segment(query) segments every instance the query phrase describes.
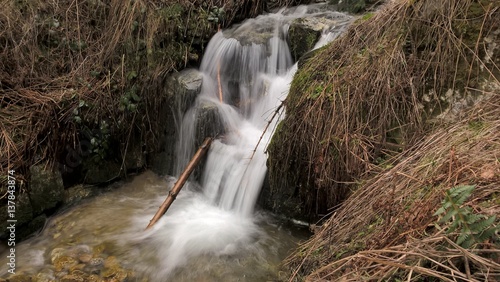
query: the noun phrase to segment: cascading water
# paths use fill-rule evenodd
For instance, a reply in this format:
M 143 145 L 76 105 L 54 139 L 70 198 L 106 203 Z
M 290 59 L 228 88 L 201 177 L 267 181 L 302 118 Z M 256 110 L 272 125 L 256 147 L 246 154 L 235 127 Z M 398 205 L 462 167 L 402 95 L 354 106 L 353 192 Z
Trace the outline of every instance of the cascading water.
M 205 194 L 211 202 L 226 210 L 232 210 L 240 215 L 247 216 L 251 215 L 266 173 L 266 163 L 265 148 L 279 119 L 269 119 L 286 96 L 296 68 L 293 63 L 287 42 L 288 27 L 292 19 L 320 14 L 310 7 L 300 6 L 292 13 L 286 10 L 247 21 L 239 27 L 215 34 L 207 47 L 200 70 L 203 74 L 203 87 L 195 105 L 186 115 L 182 124 L 179 151 L 183 153 L 178 159 L 178 169 L 184 167 L 195 149 L 193 142 L 196 138 L 196 111 L 208 104 L 215 106 L 224 127 L 222 140 L 216 140 L 212 145 L 201 182 Z M 339 25 L 326 28 L 317 48 L 333 39 L 347 22 L 348 17 L 342 14 L 331 12 L 320 12 L 341 20 Z M 253 38 L 255 31 L 259 31 L 258 38 Z
M 137 281 L 252 281 L 273 280 L 273 267 L 279 263 L 293 242 L 289 235 L 261 213 L 254 213 L 254 207 L 266 173 L 266 161 L 265 148 L 279 119 L 270 120 L 277 108 L 286 96 L 297 66 L 293 64 L 287 42 L 288 25 L 295 18 L 320 16 L 331 20 L 317 46 L 324 44 L 340 33 L 350 20 L 348 16 L 318 8 L 324 6 L 303 6 L 248 20 L 236 28 L 216 33 L 207 47 L 200 70 L 203 76 L 202 89 L 194 105 L 182 118 L 179 137 L 177 170 L 179 174 L 194 153 L 200 133 L 196 126 L 197 117 L 208 108 L 217 114 L 219 136 L 211 145 L 200 183 L 188 182 L 166 214 L 148 231 L 143 230 L 167 194 L 164 181 L 151 173 L 144 173 L 118 191 L 100 196 L 93 201 L 53 219 L 41 235 L 18 246 L 19 271 L 43 273 L 50 279 L 72 275 L 69 270 L 45 263 L 50 260 L 55 265 L 65 254 L 61 246 L 71 246 L 67 255 L 77 252 L 88 254 L 91 249 L 98 250 L 92 254 L 95 258 L 102 257 L 107 261 L 114 257 L 119 259 L 123 267 L 134 270 Z M 96 271 L 96 266 L 87 265 L 82 270 Z M 7 272 L 0 265 L 0 277 Z

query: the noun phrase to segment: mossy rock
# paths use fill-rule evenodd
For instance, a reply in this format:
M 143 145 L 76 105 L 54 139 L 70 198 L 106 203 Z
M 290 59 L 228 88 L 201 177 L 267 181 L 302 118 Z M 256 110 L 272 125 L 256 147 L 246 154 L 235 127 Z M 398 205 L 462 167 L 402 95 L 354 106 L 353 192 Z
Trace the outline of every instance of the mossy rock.
M 118 162 L 108 160 L 104 160 L 99 163 L 97 163 L 91 160 L 87 160 L 84 165 L 86 172 L 85 176 L 84 183 L 89 184 L 97 184 L 106 183 L 111 181 L 123 175 L 123 172 L 121 168 L 121 164 L 116 163 Z
M 288 36 L 288 42 L 290 47 L 290 51 L 294 60 L 295 61 L 299 60 L 300 57 L 312 49 L 320 37 L 323 26 L 318 24 L 318 20 L 313 18 L 300 18 L 293 21 L 290 25 Z
M 345 0 L 341 1 L 337 0 L 331 0 L 329 4 L 333 4 L 337 5 L 339 11 L 342 11 L 352 13 L 361 13 L 365 11 L 368 5 L 373 4 L 374 4 L 378 1 L 368 0 Z
M 47 168 L 43 165 L 35 165 L 30 168 L 30 184 L 29 195 L 34 215 L 40 214 L 47 210 L 54 209 L 61 201 L 62 203 L 64 189 L 62 177 L 60 172 L 54 169 Z

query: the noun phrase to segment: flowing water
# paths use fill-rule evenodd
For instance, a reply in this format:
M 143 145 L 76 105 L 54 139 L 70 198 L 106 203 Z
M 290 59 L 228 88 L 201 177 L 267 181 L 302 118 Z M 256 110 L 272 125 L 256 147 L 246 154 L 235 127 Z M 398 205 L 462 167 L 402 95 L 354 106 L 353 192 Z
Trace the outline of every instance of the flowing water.
M 316 5 L 298 7 L 251 19 L 236 27 L 216 34 L 207 47 L 200 69 L 203 76 L 202 90 L 193 106 L 182 118 L 179 140 L 177 172 L 180 173 L 196 150 L 196 116 L 209 105 L 215 109 L 221 121 L 220 137 L 212 143 L 200 182 L 188 182 L 166 214 L 148 231 L 143 230 L 175 182 L 175 178 L 162 178 L 150 172 L 143 173 L 114 191 L 99 196 L 52 218 L 41 235 L 17 245 L 17 273 L 38 274 L 42 282 L 78 274 L 88 280 L 98 277 L 123 281 L 125 276 L 134 281 L 266 281 L 275 279 L 278 265 L 304 234 L 282 224 L 271 217 L 254 209 L 266 172 L 266 159 L 265 148 L 282 113 L 271 120 L 276 110 L 286 96 L 293 76 L 297 68 L 292 59 L 287 42 L 288 24 L 295 18 L 322 15 L 332 26 L 326 27 L 317 47 L 333 39 L 351 19 L 345 15 L 327 11 Z M 0 277 L 6 274 L 6 266 L 0 266 Z

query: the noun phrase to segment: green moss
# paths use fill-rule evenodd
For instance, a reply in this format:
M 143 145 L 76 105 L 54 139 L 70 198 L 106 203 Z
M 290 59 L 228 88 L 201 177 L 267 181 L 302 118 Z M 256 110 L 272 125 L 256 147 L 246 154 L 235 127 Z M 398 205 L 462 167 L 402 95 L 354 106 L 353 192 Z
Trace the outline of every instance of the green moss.
M 482 121 L 478 120 L 472 120 L 468 122 L 468 128 L 472 131 L 477 132 L 482 130 L 485 126 L 485 125 Z

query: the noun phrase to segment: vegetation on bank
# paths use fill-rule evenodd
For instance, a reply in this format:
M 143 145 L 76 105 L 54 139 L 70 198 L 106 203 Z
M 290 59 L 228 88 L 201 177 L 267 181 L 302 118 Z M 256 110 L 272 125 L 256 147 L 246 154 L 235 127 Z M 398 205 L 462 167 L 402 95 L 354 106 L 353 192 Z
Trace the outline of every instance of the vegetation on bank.
M 450 119 L 462 108 L 469 106 L 479 97 L 493 95 L 494 91 L 485 81 L 498 82 L 498 58 L 491 55 L 499 53 L 492 42 L 498 42 L 498 1 L 454 1 L 448 0 L 437 3 L 430 1 L 397 1 L 373 15 L 361 18 L 340 38 L 331 44 L 317 51 L 302 62 L 293 82 L 286 102 L 287 116 L 278 127 L 268 150 L 270 155 L 268 163 L 271 187 L 276 194 L 291 194 L 303 204 L 297 208 L 304 217 L 312 218 L 326 214 L 340 203 L 372 173 L 381 172 L 389 158 L 414 144 L 438 120 Z
M 269 148 L 270 183 L 274 193 L 285 193 L 302 205 L 292 208 L 308 218 L 330 214 L 312 238 L 301 246 L 287 260 L 284 280 L 296 281 L 492 281 L 500 277 L 499 223 L 500 205 L 497 191 L 500 184 L 500 58 L 497 46 L 500 41 L 500 5 L 499 1 L 479 0 L 412 1 L 401 0 L 390 3 L 378 12 L 359 19 L 342 37 L 308 57 L 297 73 L 286 101 L 287 117 L 278 127 Z
M 107 1 L 89 0 L 73 2 L 69 1 L 24 1 L 4 0 L 0 13 L 0 126 L 0 166 L 2 172 L 14 168 L 21 179 L 28 171 L 30 166 L 42 162 L 68 164 L 68 149 L 76 153 L 78 158 L 99 162 L 105 159 L 113 159 L 119 164 L 129 150 L 128 143 L 135 138 L 135 142 L 143 145 L 146 152 L 151 153 L 159 143 L 160 125 L 165 122 L 160 115 L 172 101 L 164 93 L 166 76 L 170 73 L 199 63 L 204 47 L 210 38 L 219 28 L 261 13 L 266 9 L 292 4 L 300 1 L 289 0 L 267 1 L 262 0 L 250 1 L 245 0 L 233 1 L 218 0 L 206 1 Z

